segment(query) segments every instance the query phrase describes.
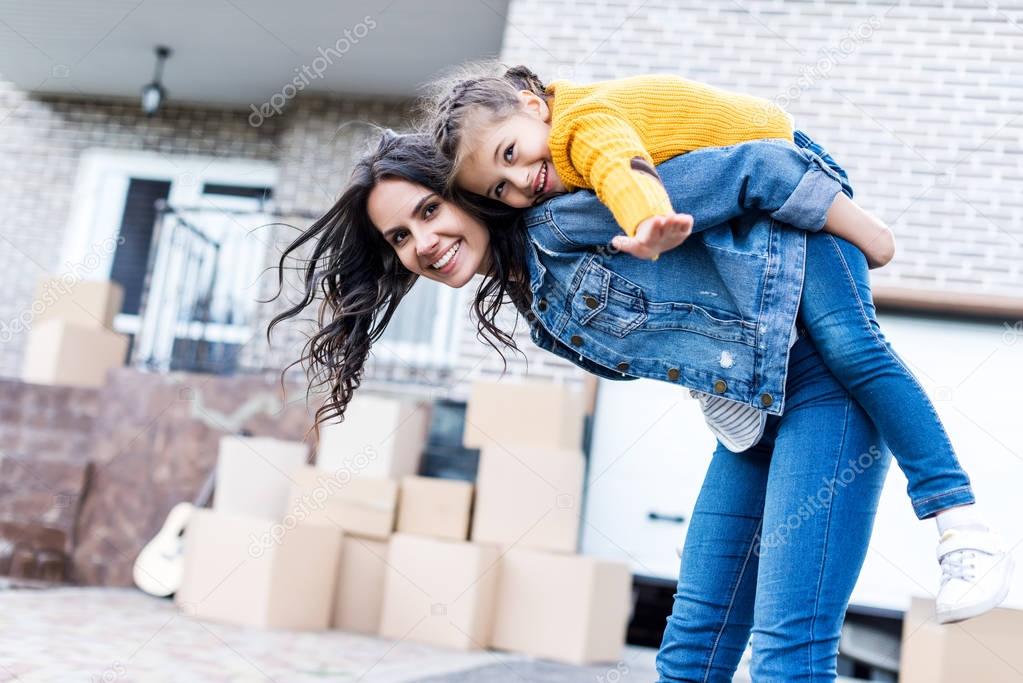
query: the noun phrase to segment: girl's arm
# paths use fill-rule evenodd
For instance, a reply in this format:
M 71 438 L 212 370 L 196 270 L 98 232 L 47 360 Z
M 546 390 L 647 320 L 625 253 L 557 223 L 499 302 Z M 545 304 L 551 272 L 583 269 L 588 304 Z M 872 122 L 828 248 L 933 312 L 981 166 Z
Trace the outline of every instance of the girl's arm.
M 885 265 L 893 259 L 895 252 L 895 240 L 893 232 L 885 223 L 863 209 L 841 192 L 835 199 L 827 213 L 824 230 L 848 241 L 861 250 L 865 255 L 870 268 L 877 268 Z
M 692 216 L 674 212 L 666 191 L 639 134 L 628 121 L 611 108 L 589 105 L 585 114 L 573 114 L 565 147 L 554 147 L 566 150 L 571 169 L 579 175 L 586 185 L 592 187 L 601 201 L 609 208 L 625 234 L 615 238 L 615 247 L 636 257 L 656 260 L 659 254 L 678 246 L 691 234 Z
M 663 216 L 674 213 L 671 200 L 638 133 L 630 123 L 611 108 L 591 108 L 585 113 L 568 114 L 571 118 L 563 145 L 552 145 L 556 166 L 561 168 L 558 150 L 564 150 L 568 163 L 579 178 L 562 178 L 570 184 L 583 184 L 592 188 L 602 203 L 610 209 L 620 227 L 629 237 L 634 236 L 641 222 L 655 216 Z M 580 179 L 583 183 L 572 183 Z
M 779 107 L 762 98 L 726 90 L 673 75 L 649 75 L 622 79 L 607 83 L 599 90 L 569 101 L 552 128 L 550 146 L 556 167 L 565 173 L 567 184 L 593 188 L 599 199 L 610 209 L 627 236 L 649 238 L 639 227 L 649 228 L 652 217 L 676 216 L 653 162 L 653 153 L 674 150 L 679 153 L 764 139 L 778 139 L 793 142 L 794 132 L 791 117 Z M 571 84 L 552 83 L 556 98 L 564 87 L 572 99 Z

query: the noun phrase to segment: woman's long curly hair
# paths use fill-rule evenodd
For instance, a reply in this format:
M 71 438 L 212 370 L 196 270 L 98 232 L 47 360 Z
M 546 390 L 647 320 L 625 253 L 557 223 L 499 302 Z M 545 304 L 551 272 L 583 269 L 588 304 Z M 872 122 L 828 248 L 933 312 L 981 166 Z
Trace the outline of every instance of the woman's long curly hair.
M 267 339 L 278 324 L 296 317 L 320 299 L 314 333 L 306 341 L 300 358 L 286 367 L 303 366 L 309 380 L 309 390 L 326 389 L 326 399 L 316 411 L 314 428 L 331 419 L 340 420 L 360 383 L 372 344 L 381 337 L 400 303 L 419 277 L 404 267 L 395 252 L 368 218 L 367 204 L 370 193 L 382 179 L 396 178 L 418 184 L 461 206 L 487 227 L 490 235 L 490 272 L 483 277 L 472 304 L 478 335 L 503 357 L 502 346 L 519 352 L 511 333 L 501 329 L 494 320 L 503 304 L 510 300 L 520 312 L 529 310 L 529 293 L 524 257 L 526 242 L 525 230 L 516 224 L 514 214 L 493 204 L 446 194 L 448 166 L 427 134 L 400 134 L 385 130 L 376 147 L 356 164 L 347 188 L 331 208 L 285 248 L 278 264 L 278 298 L 283 291 L 286 270 L 299 270 L 303 292 L 299 301 L 274 317 L 268 325 Z M 311 245 L 309 258 L 300 257 L 299 250 Z M 299 260 L 300 267 L 288 266 L 290 260 Z

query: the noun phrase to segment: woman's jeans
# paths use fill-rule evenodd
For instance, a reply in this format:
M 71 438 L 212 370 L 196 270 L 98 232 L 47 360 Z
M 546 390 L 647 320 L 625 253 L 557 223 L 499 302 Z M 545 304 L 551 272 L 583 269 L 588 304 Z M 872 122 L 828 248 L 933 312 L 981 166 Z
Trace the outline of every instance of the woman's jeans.
M 885 339 L 879 327 L 871 294 L 867 264 L 861 252 L 847 241 L 823 233 L 808 235 L 804 287 L 798 316 L 830 370 L 870 416 L 908 480 L 908 491 L 916 516 L 922 520 L 948 508 L 975 502 L 969 478 L 961 467 L 948 436 L 931 402 L 915 377 Z M 843 178 L 843 191 L 851 198 L 853 194 L 846 173 L 824 149 L 803 132 L 796 130 L 794 143 L 817 154 Z
M 752 678 L 758 683 L 792 683 L 800 681 L 831 681 L 835 678 L 839 637 L 847 604 L 867 551 L 877 504 L 890 459 L 870 418 L 830 373 L 808 336 L 801 333 L 790 354 L 786 410 L 782 416 L 769 416 L 762 441 L 744 453 L 732 453 L 719 444 L 713 456 L 690 522 L 684 546 L 677 593 L 657 658 L 660 681 L 730 681 L 752 632 Z

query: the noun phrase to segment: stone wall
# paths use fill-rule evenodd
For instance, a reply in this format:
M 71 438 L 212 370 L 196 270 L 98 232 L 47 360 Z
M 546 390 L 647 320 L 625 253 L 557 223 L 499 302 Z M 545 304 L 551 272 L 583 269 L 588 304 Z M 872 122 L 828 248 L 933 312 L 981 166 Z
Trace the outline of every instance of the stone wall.
M 289 385 L 283 394 L 276 374 L 227 377 L 176 373 L 154 374 L 123 368 L 111 371 L 103 388 L 93 390 L 42 386 L 3 380 L 0 384 L 0 456 L 21 455 L 56 462 L 91 463 L 91 475 L 77 517 L 71 579 L 85 585 L 132 586 L 131 567 L 140 549 L 159 529 L 171 508 L 178 502 L 192 501 L 215 466 L 220 436 L 242 432 L 290 440 L 307 440 L 312 450 L 316 442 L 310 431 L 313 407 L 307 407 L 301 386 Z

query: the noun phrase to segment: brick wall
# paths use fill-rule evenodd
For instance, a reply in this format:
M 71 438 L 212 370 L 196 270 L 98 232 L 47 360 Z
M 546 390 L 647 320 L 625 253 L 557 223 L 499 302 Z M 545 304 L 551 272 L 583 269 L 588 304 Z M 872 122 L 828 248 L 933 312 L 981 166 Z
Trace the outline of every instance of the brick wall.
M 698 2 L 687 0 L 512 0 L 501 57 L 508 63 L 527 63 L 545 79 L 564 78 L 589 81 L 649 72 L 670 72 L 773 100 L 794 114 L 797 125 L 825 146 L 850 173 L 859 202 L 895 227 L 900 251 L 892 265 L 874 273 L 874 285 L 954 292 L 1021 296 L 1023 281 L 1023 103 L 1023 6 L 981 1 L 926 1 L 880 2 L 861 0 Z
M 178 502 L 194 500 L 215 464 L 221 436 L 242 432 L 303 442 L 315 449 L 315 438 L 308 434 L 315 404 L 305 404 L 301 385 L 286 384 L 283 393 L 276 374 L 227 377 L 181 373 L 158 374 L 126 368 L 109 372 L 105 385 L 96 389 L 44 386 L 0 379 L 0 462 L 13 455 L 56 464 L 91 464 L 91 473 L 78 516 L 71 515 L 70 526 L 76 537 L 71 576 L 76 583 L 131 586 L 131 566 L 142 545 L 156 533 L 171 508 Z M 57 497 L 59 481 L 49 480 L 44 469 L 26 482 L 25 490 L 14 485 L 0 507 L 0 521 L 39 521 L 27 515 L 29 501 L 38 504 Z M 59 527 L 57 515 L 68 503 L 55 502 L 42 522 Z

